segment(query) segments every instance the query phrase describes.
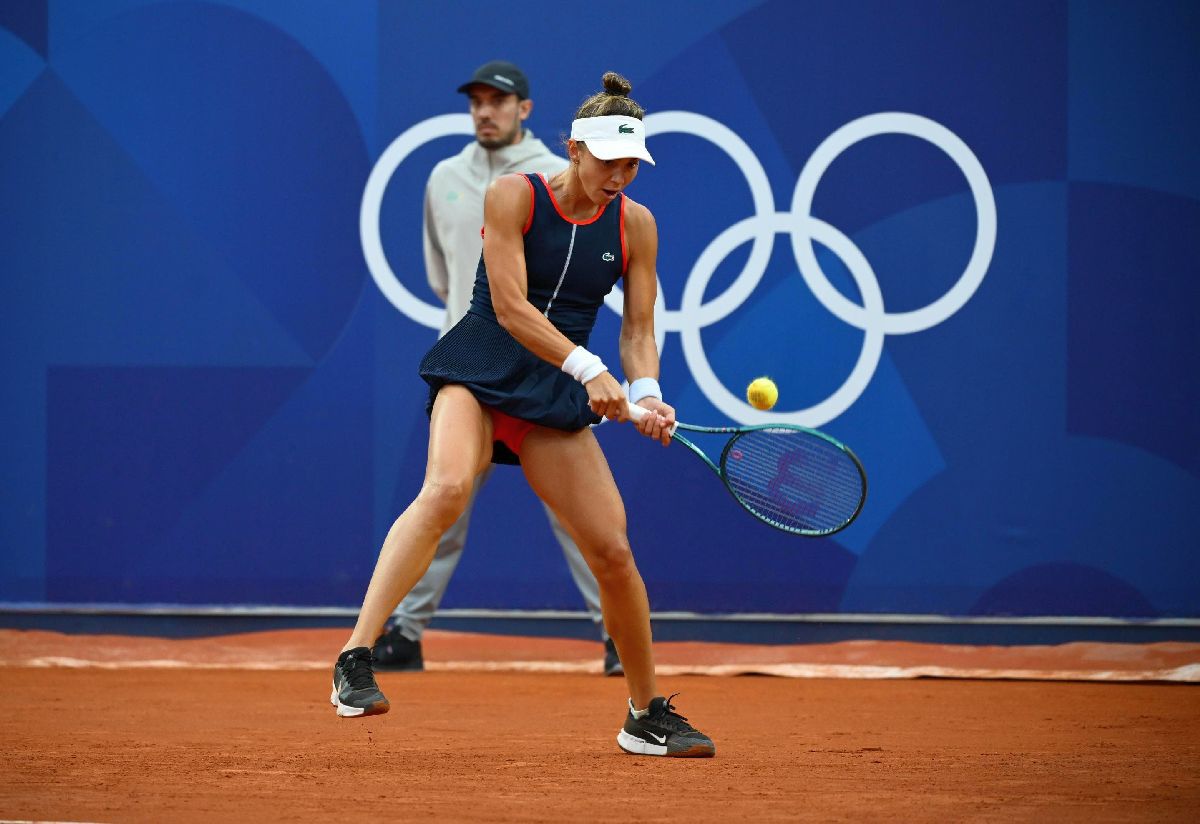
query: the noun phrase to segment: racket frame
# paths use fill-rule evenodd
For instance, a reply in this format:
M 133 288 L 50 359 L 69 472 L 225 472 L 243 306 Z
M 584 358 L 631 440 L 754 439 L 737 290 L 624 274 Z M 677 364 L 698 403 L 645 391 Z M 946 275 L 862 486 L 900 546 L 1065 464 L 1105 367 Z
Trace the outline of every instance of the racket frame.
M 840 441 L 818 430 L 793 424 L 776 423 L 736 426 L 708 427 L 676 421 L 670 431 L 672 439 L 686 447 L 702 459 L 717 476 L 736 502 L 755 518 L 772 527 L 785 532 L 805 537 L 823 537 L 835 534 L 849 526 L 860 514 L 865 504 L 868 486 L 868 480 L 863 464 L 851 449 Z M 749 433 L 762 430 L 791 431 L 818 438 L 830 444 L 847 456 L 853 463 L 861 479 L 862 491 L 856 508 L 844 521 L 833 527 L 821 530 L 807 530 L 785 525 L 754 509 L 743 500 L 732 487 L 725 469 L 725 464 L 730 452 L 740 437 Z M 713 461 L 705 451 L 690 440 L 679 433 L 680 429 L 707 435 L 729 435 L 717 462 Z M 636 421 L 645 415 L 646 409 L 630 404 L 630 416 Z
M 718 476 L 727 490 L 740 506 L 760 521 L 782 531 L 805 537 L 823 537 L 835 534 L 849 526 L 859 515 L 865 504 L 868 480 L 863 464 L 850 448 L 836 439 L 818 430 L 792 424 L 763 424 L 735 427 L 709 427 L 678 423 L 671 437 L 702 457 Z M 729 454 L 740 438 L 749 433 L 763 430 L 796 432 L 823 440 L 840 451 L 851 460 L 861 480 L 862 489 L 857 506 L 849 516 L 837 525 L 823 530 L 802 529 L 781 523 L 754 509 L 739 496 L 730 483 L 725 467 Z M 718 462 L 714 463 L 701 448 L 688 439 L 678 434 L 678 429 L 705 434 L 719 435 L 730 434 L 721 452 Z

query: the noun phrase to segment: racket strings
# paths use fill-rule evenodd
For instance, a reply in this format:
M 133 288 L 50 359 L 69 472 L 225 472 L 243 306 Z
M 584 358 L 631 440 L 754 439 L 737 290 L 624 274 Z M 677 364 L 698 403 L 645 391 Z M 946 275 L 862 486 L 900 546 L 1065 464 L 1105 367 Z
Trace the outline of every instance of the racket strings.
M 739 500 L 753 512 L 788 529 L 801 532 L 828 532 L 839 528 L 854 516 L 861 504 L 863 496 L 863 480 L 856 461 L 838 446 L 810 433 L 795 430 L 767 429 L 748 432 L 736 437 L 726 450 L 722 464 L 727 483 Z

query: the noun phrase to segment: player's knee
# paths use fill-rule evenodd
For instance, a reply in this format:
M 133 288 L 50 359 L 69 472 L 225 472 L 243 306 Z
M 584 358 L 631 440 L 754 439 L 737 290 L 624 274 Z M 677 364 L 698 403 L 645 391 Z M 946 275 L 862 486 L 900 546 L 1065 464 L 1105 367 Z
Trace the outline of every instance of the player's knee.
M 592 548 L 588 564 L 601 587 L 624 584 L 636 576 L 637 572 L 630 546 L 626 537 L 622 535 L 612 538 Z
M 418 496 L 428 516 L 440 527 L 447 528 L 457 520 L 465 510 L 469 502 L 472 486 L 472 482 L 465 480 L 455 480 L 438 479 L 425 481 Z

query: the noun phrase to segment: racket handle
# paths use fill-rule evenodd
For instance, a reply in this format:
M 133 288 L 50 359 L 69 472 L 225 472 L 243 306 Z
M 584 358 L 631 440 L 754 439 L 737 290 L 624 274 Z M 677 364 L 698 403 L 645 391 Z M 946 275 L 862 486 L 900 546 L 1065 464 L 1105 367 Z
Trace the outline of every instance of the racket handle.
M 651 411 L 634 404 L 627 404 L 627 408 L 629 416 L 635 423 L 640 422 Z M 675 422 L 669 429 L 669 434 L 674 435 L 679 422 Z

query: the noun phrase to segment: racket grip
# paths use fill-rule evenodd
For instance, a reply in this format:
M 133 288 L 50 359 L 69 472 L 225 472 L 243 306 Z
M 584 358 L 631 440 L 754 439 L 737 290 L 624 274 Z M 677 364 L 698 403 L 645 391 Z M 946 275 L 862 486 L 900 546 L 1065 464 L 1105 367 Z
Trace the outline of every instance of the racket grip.
M 635 404 L 627 404 L 627 408 L 629 416 L 635 423 L 640 422 L 650 411 L 642 407 Z M 669 434 L 674 435 L 679 422 L 675 422 L 669 429 Z

